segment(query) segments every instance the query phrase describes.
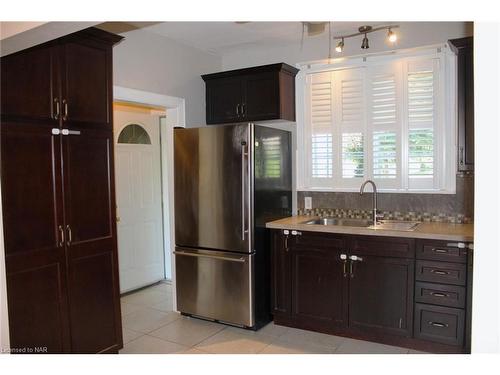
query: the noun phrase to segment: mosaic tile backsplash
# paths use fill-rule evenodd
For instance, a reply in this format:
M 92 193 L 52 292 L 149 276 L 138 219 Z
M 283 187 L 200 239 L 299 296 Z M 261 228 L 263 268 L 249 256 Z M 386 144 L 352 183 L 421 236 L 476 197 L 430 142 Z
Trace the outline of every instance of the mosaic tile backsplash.
M 385 219 L 432 222 L 473 223 L 474 177 L 469 175 L 462 176 L 458 175 L 457 180 L 456 194 L 419 194 L 397 193 L 378 193 L 378 205 L 379 213 L 383 214 Z M 298 214 L 352 218 L 365 218 L 370 219 L 372 214 L 372 194 L 368 193 L 361 196 L 357 193 L 309 192 L 299 191 L 297 195 L 298 203 Z M 304 210 L 304 197 L 312 197 L 312 210 Z

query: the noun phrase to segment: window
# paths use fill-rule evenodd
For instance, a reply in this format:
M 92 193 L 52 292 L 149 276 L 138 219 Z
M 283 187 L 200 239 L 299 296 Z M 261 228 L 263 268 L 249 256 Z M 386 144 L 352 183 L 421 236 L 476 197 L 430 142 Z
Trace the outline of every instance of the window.
M 396 56 L 359 59 L 343 66 L 311 67 L 302 70 L 298 82 L 303 82 L 304 92 L 298 96 L 304 107 L 299 109 L 298 123 L 299 148 L 299 190 L 312 190 L 356 191 L 365 179 L 373 179 L 382 191 L 423 191 L 453 193 L 455 188 L 454 173 L 455 147 L 455 109 L 454 98 L 456 87 L 454 75 L 456 58 L 444 48 L 436 51 L 411 52 L 411 56 Z
M 137 124 L 129 124 L 123 128 L 119 135 L 118 139 L 118 143 L 123 144 L 151 144 L 150 136 L 145 129 L 141 126 Z

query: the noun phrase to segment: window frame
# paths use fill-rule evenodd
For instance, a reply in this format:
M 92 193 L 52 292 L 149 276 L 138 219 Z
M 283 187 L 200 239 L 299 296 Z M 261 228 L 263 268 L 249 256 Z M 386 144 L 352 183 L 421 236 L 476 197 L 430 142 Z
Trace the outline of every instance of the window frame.
M 398 146 L 397 151 L 400 155 L 398 168 L 400 175 L 395 184 L 378 183 L 379 191 L 386 192 L 432 194 L 456 194 L 457 152 L 457 95 L 456 56 L 447 44 L 441 44 L 411 49 L 391 51 L 390 53 L 374 54 L 322 61 L 297 64 L 300 70 L 296 78 L 297 140 L 297 191 L 350 192 L 359 191 L 359 187 L 363 181 L 372 177 L 372 126 L 367 123 L 371 120 L 370 97 L 365 95 L 365 143 L 364 178 L 351 178 L 359 182 L 359 186 L 353 183 L 344 183 L 341 170 L 335 170 L 340 165 L 337 160 L 341 155 L 341 150 L 333 150 L 333 160 L 334 170 L 332 178 L 316 179 L 311 178 L 311 152 L 310 145 L 311 129 L 306 120 L 310 114 L 307 102 L 307 84 L 314 73 L 324 73 L 350 69 L 362 68 L 366 78 L 372 67 L 379 67 L 393 63 L 401 64 L 401 83 L 396 89 L 396 100 L 400 104 L 397 115 Z M 433 123 L 434 135 L 434 174 L 432 187 L 422 187 L 413 179 L 414 187 L 410 187 L 408 159 L 409 130 L 407 89 L 408 79 L 408 64 L 430 59 L 438 64 L 433 73 L 438 75 L 434 82 L 437 92 L 434 96 L 434 118 Z M 334 146 L 341 143 L 339 136 L 342 132 L 336 125 L 333 130 Z M 365 94 L 369 91 L 370 81 L 365 78 Z M 336 92 L 336 88 L 332 88 L 333 96 Z M 333 103 L 338 98 L 332 98 Z M 338 115 L 333 112 L 332 117 Z

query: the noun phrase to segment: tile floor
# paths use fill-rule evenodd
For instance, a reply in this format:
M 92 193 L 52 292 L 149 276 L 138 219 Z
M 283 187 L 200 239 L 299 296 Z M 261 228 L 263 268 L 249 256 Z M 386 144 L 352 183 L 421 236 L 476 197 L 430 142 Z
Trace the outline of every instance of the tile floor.
M 420 353 L 409 349 L 301 330 L 276 325 L 272 322 L 257 332 L 249 331 L 220 324 L 183 316 L 173 311 L 171 284 L 161 283 L 121 298 L 124 348 L 119 352 L 125 354 L 164 354 L 168 353 L 203 354 L 329 354 L 337 353 L 346 354 L 393 354 Z

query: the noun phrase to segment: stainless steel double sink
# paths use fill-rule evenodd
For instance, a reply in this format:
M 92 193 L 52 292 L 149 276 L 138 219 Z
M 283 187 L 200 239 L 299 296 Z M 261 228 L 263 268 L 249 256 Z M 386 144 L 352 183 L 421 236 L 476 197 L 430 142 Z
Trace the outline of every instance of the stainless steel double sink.
M 407 221 L 385 220 L 379 220 L 376 226 L 373 226 L 373 220 L 358 219 L 342 218 L 326 217 L 324 218 L 319 218 L 303 222 L 302 224 L 313 225 L 330 225 L 337 226 L 358 227 L 376 230 L 384 230 L 407 231 L 414 231 L 420 223 L 415 221 Z

